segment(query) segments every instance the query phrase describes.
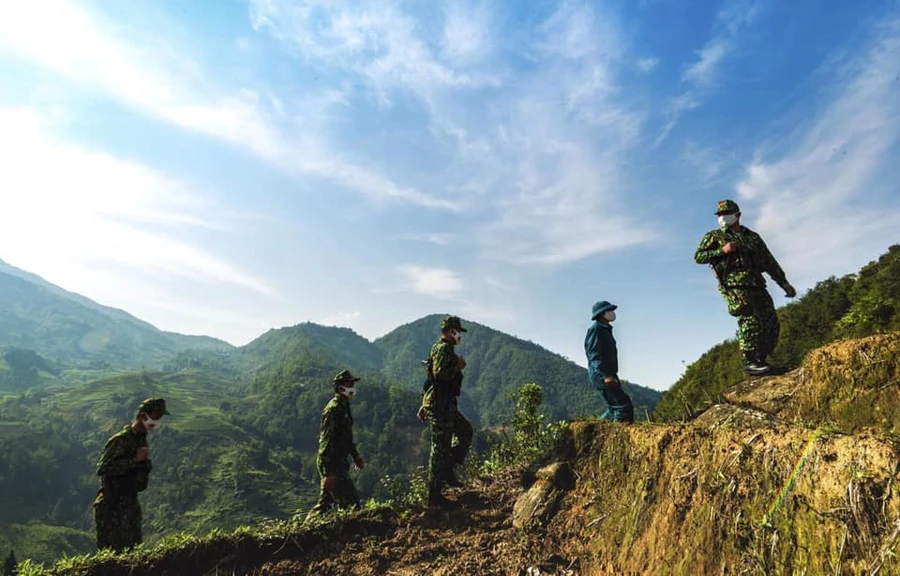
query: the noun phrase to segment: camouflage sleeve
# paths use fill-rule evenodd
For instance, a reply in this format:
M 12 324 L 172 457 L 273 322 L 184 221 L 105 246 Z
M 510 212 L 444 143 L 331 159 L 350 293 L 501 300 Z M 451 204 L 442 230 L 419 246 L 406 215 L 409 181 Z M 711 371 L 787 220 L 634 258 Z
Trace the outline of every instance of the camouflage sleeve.
M 134 443 L 129 441 L 125 436 L 117 435 L 111 438 L 105 445 L 97 466 L 97 476 L 118 475 L 122 475 L 130 472 L 136 468 L 138 463 L 135 459 L 137 451 L 137 447 Z
M 336 440 L 337 424 L 334 411 L 329 408 L 323 415 L 320 430 L 319 447 L 317 461 L 317 468 L 320 474 L 324 477 L 336 472 L 338 461 L 336 457 Z
M 719 260 L 725 256 L 721 251 L 722 241 L 720 237 L 714 232 L 709 232 L 702 238 L 693 258 L 697 264 L 710 264 Z
M 452 381 L 458 377 L 460 372 L 457 362 L 457 357 L 450 345 L 445 342 L 440 342 L 433 347 L 431 355 L 432 361 L 433 376 L 436 380 L 447 381 Z
M 760 269 L 768 274 L 779 286 L 783 287 L 788 284 L 785 273 L 766 245 L 762 238 L 757 235 L 758 243 L 758 264 Z
M 355 460 L 359 457 L 359 453 L 356 446 L 354 441 L 353 434 L 352 425 L 348 424 L 347 434 L 348 442 L 348 452 L 351 457 Z

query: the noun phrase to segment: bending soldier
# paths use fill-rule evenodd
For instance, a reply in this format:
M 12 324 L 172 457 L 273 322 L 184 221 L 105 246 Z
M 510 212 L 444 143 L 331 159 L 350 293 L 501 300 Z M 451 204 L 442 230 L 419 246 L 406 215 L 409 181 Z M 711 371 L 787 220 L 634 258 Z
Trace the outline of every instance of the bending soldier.
M 347 369 L 337 374 L 333 379 L 336 395 L 326 404 L 321 418 L 317 466 L 321 479 L 319 500 L 308 516 L 314 516 L 338 508 L 359 508 L 360 499 L 349 473 L 349 462 L 348 458 L 352 458 L 356 470 L 362 470 L 366 464 L 356 448 L 353 438 L 353 420 L 350 408 L 350 399 L 356 395 L 356 383 L 360 379 L 352 375 Z
M 741 213 L 737 204 L 730 199 L 718 202 L 716 213 L 720 227 L 704 235 L 694 257 L 696 264 L 710 264 L 718 280 L 719 289 L 727 304 L 729 314 L 738 319 L 738 341 L 743 357 L 743 371 L 750 375 L 762 375 L 772 370 L 765 360 L 775 349 L 780 329 L 779 323 L 772 299 L 766 288 L 766 282 L 761 273 L 766 272 L 784 291 L 788 298 L 796 296 L 796 291 L 787 280 L 784 272 L 759 235 L 740 224 Z
M 105 445 L 97 466 L 97 475 L 101 477 L 101 487 L 93 503 L 93 511 L 96 527 L 98 549 L 110 548 L 118 552 L 142 543 L 142 513 L 137 493 L 147 489 L 151 468 L 150 451 L 147 441 L 147 432 L 158 430 L 163 416 L 168 415 L 165 400 L 161 398 L 151 398 L 142 402 L 132 423 L 110 438 Z

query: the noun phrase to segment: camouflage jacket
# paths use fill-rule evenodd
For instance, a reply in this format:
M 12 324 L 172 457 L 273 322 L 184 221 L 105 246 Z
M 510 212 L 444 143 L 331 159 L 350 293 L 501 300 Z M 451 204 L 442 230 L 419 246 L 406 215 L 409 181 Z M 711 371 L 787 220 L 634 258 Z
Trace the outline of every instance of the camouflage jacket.
M 426 366 L 426 382 L 424 390 L 424 400 L 423 404 L 427 405 L 434 385 L 445 386 L 455 396 L 460 396 L 463 374 L 458 365 L 458 356 L 455 352 L 454 345 L 441 338 L 431 348 Z
M 766 282 L 761 273 L 766 272 L 779 286 L 783 287 L 788 284 L 784 272 L 758 233 L 742 226 L 738 232 L 728 229 L 718 229 L 708 232 L 702 239 L 694 257 L 696 264 L 708 264 L 713 268 L 721 289 L 734 288 L 765 288 Z M 728 254 L 721 253 L 721 248 L 731 241 L 737 249 Z
M 138 492 L 144 491 L 148 485 L 152 462 L 148 459 L 140 462 L 135 460 L 139 448 L 148 446 L 146 432 L 136 432 L 127 424 L 123 429 L 108 440 L 102 452 L 97 465 L 97 475 L 101 477 L 102 489 L 96 501 L 101 502 L 105 499 L 111 499 L 123 501 L 136 501 Z
M 349 465 L 348 456 L 355 459 L 359 454 L 353 440 L 353 420 L 348 399 L 340 395 L 335 395 L 325 407 L 321 419 L 318 451 L 317 456 L 317 468 L 322 477 L 349 472 Z
M 608 376 L 617 377 L 618 367 L 617 345 L 612 333 L 612 326 L 603 322 L 595 321 L 589 328 L 586 334 L 584 346 L 588 364 L 588 374 L 592 382 L 599 386 L 603 383 L 603 379 Z

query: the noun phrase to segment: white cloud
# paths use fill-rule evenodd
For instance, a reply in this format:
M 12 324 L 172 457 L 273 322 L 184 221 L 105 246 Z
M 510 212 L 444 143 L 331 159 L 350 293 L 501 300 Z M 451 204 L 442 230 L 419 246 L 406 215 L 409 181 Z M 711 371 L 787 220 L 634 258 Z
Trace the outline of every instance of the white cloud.
M 654 143 L 655 148 L 664 141 L 680 120 L 686 111 L 699 107 L 708 96 L 715 84 L 720 67 L 730 53 L 734 51 L 739 37 L 745 28 L 754 22 L 760 11 L 760 0 L 727 0 L 717 15 L 713 34 L 701 49 L 696 52 L 697 59 L 686 66 L 682 75 L 682 81 L 690 86 L 685 91 L 671 99 L 667 111 L 668 117 Z
M 230 284 L 265 295 L 274 295 L 274 290 L 266 282 L 192 243 L 177 238 L 192 229 L 201 228 L 222 229 L 222 224 L 207 218 L 215 209 L 196 196 L 185 184 L 171 179 L 142 165 L 84 149 L 62 142 L 43 126 L 37 113 L 28 109 L 0 109 L 0 155 L 4 167 L 0 172 L 0 244 L 7 260 L 26 264 L 38 274 L 51 269 L 61 277 L 63 269 L 82 279 L 91 268 L 111 267 L 153 277 L 177 277 L 213 284 Z
M 490 17 L 486 6 L 467 6 L 464 2 L 451 1 L 446 4 L 441 54 L 446 61 L 452 62 L 457 65 L 463 65 L 481 62 L 489 56 L 492 50 L 491 24 Z
M 542 20 L 513 31 L 497 29 L 487 8 L 450 4 L 442 22 L 430 22 L 433 12 L 418 19 L 401 4 L 361 5 L 344 1 L 298 3 L 276 0 L 254 0 L 250 12 L 257 29 L 269 31 L 291 48 L 302 61 L 338 67 L 360 88 L 352 97 L 372 99 L 383 106 L 413 94 L 430 120 L 427 147 L 447 161 L 430 180 L 472 218 L 456 224 L 462 234 L 478 243 L 484 258 L 524 263 L 564 263 L 643 242 L 652 237 L 648 226 L 637 227 L 626 212 L 624 198 L 632 192 L 622 167 L 631 149 L 638 143 L 645 112 L 638 110 L 619 85 L 617 73 L 632 61 L 613 15 L 581 2 L 562 3 Z M 496 64 L 509 56 L 533 58 L 534 68 L 516 70 Z
M 449 246 L 455 238 L 454 234 L 444 233 L 428 233 L 424 234 L 406 234 L 401 236 L 401 238 L 408 240 L 424 242 L 434 244 L 440 246 Z
M 32 2 L 7 3 L 0 10 L 0 46 L 30 61 L 50 69 L 64 77 L 112 97 L 147 114 L 248 150 L 262 159 L 290 172 L 310 175 L 330 180 L 375 199 L 388 199 L 442 209 L 455 209 L 450 201 L 435 198 L 396 183 L 374 170 L 367 168 L 330 151 L 325 141 L 308 133 L 302 138 L 286 136 L 267 116 L 257 93 L 251 90 L 241 90 L 225 96 L 203 76 L 198 65 L 180 51 L 176 54 L 159 49 L 167 42 L 153 37 L 152 31 L 142 29 L 140 35 L 130 35 L 69 0 L 36 0 Z M 142 45 L 137 44 L 137 37 L 148 38 Z
M 693 168 L 698 177 L 699 183 L 703 186 L 708 186 L 714 182 L 724 169 L 725 162 L 721 155 L 721 153 L 710 147 L 702 147 L 693 140 L 688 140 L 685 145 L 682 154 L 683 160 Z
M 774 158 L 764 159 L 761 151 L 737 186 L 738 195 L 756 210 L 744 210 L 747 215 L 758 213 L 757 224 L 784 265 L 789 277 L 797 278 L 799 282 L 811 282 L 840 270 L 850 272 L 884 251 L 890 243 L 897 241 L 897 232 L 900 228 L 900 200 L 895 193 L 900 171 L 895 160 L 900 149 L 900 72 L 900 19 L 880 26 L 871 46 L 860 55 L 841 66 L 830 89 L 834 95 L 829 103 L 819 109 L 810 123 L 800 128 L 787 139 L 793 146 Z
M 643 74 L 647 74 L 651 72 L 656 69 L 660 62 L 659 58 L 644 58 L 637 60 L 635 64 L 638 71 Z
M 698 52 L 698 59 L 684 71 L 682 79 L 687 82 L 692 82 L 698 85 L 706 85 L 711 83 L 717 67 L 731 49 L 730 43 L 721 38 L 715 38 L 709 42 L 705 47 Z
M 404 266 L 399 271 L 406 279 L 406 288 L 415 293 L 440 299 L 453 299 L 460 293 L 463 287 L 463 281 L 460 275 L 448 269 L 413 266 Z

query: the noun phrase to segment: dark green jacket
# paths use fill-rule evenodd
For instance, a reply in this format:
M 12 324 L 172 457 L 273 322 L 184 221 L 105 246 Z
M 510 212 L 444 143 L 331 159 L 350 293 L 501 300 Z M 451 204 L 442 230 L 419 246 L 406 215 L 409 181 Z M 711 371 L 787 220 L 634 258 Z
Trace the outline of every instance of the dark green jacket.
M 694 257 L 696 263 L 711 265 L 722 289 L 737 288 L 764 289 L 767 283 L 761 273 L 766 272 L 782 288 L 788 284 L 784 272 L 769 250 L 759 234 L 741 225 L 738 232 L 727 229 L 718 229 L 708 232 L 702 239 Z M 720 249 L 731 241 L 738 249 L 728 254 L 722 253 Z
M 317 456 L 317 469 L 322 476 L 346 474 L 349 470 L 350 464 L 347 457 L 357 458 L 359 454 L 353 440 L 353 420 L 348 399 L 341 395 L 336 394 L 325 407 L 322 415 L 320 427 L 319 446 Z
M 97 465 L 97 475 L 101 477 L 102 488 L 95 502 L 99 503 L 109 498 L 126 502 L 137 501 L 137 493 L 147 489 L 152 464 L 149 459 L 139 462 L 135 460 L 139 448 L 148 446 L 146 432 L 136 432 L 127 424 L 123 429 L 108 440 L 102 452 Z
M 589 378 L 594 385 L 600 388 L 604 386 L 604 378 L 608 376 L 617 377 L 618 367 L 617 345 L 612 333 L 612 326 L 606 322 L 595 321 L 589 328 L 586 334 L 584 346 L 588 364 L 588 372 Z

